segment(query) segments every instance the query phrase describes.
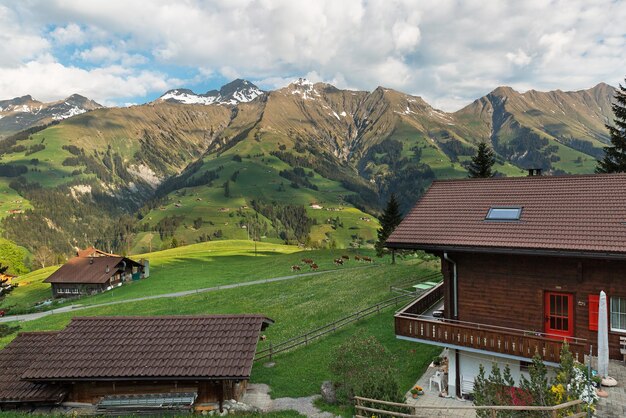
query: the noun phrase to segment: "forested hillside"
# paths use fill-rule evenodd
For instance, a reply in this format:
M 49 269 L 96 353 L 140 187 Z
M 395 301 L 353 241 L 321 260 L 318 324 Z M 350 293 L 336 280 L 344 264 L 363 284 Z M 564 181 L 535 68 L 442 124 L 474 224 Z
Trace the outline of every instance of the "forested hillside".
M 577 92 L 517 92 L 503 86 L 455 113 L 445 113 L 433 108 L 421 98 L 380 87 L 371 92 L 343 90 L 321 83 L 314 84 L 301 79 L 282 89 L 263 93 L 249 82 L 237 81 L 248 92 L 239 94 L 232 86 L 220 93 L 223 102 L 214 103 L 217 92 L 198 97 L 211 104 L 186 104 L 193 92 L 180 90 L 150 104 L 125 108 L 98 109 L 19 133 L 0 141 L 0 213 L 2 233 L 14 251 L 21 251 L 36 265 L 46 265 L 72 252 L 74 248 L 95 244 L 108 250 L 131 253 L 217 239 L 236 238 L 304 244 L 308 246 L 335 247 L 372 245 L 377 227 L 376 216 L 392 192 L 398 195 L 402 210 L 406 212 L 435 178 L 466 177 L 468 163 L 479 142 L 488 142 L 497 153 L 497 175 L 523 175 L 525 168 L 543 168 L 548 175 L 592 172 L 609 135 L 603 125 L 611 121 L 610 104 L 615 89 L 605 84 Z

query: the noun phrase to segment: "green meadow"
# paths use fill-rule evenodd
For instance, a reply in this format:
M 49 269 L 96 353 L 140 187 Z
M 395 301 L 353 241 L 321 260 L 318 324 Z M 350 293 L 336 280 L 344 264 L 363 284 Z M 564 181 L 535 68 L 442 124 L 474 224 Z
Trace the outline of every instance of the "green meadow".
M 343 252 L 329 250 L 301 251 L 296 247 L 279 246 L 267 244 L 257 250 L 256 256 L 249 242 L 225 241 L 173 249 L 151 254 L 151 277 L 98 296 L 81 299 L 80 304 L 94 304 L 117 298 L 133 298 L 138 295 L 184 288 L 216 286 L 220 283 L 234 283 L 291 274 L 290 266 L 304 257 L 315 259 L 325 271 L 318 275 L 309 275 L 283 281 L 256 284 L 173 298 L 161 298 L 102 306 L 96 306 L 80 311 L 53 314 L 33 321 L 19 323 L 21 331 L 58 330 L 66 326 L 73 316 L 111 315 L 162 315 L 256 313 L 265 315 L 276 322 L 265 331 L 267 339 L 259 343 L 259 349 L 302 334 L 354 312 L 392 297 L 389 287 L 413 277 L 416 282 L 423 276 L 439 269 L 437 263 L 428 258 L 410 256 L 391 266 L 389 257 L 375 260 L 374 266 L 364 267 L 353 260 L 348 261 L 345 267 L 335 267 L 331 260 Z M 268 383 L 272 388 L 272 397 L 305 396 L 318 393 L 321 382 L 332 378 L 328 365 L 334 348 L 353 335 L 374 335 L 397 356 L 400 382 L 408 389 L 420 375 L 438 350 L 434 347 L 397 340 L 394 335 L 393 318 L 394 307 L 347 326 L 308 345 L 275 356 L 276 366 L 269 368 L 258 362 L 252 371 L 252 382 Z M 27 299 L 27 291 L 39 295 L 43 287 L 34 284 L 53 270 L 47 269 L 29 274 L 31 284 L 21 287 L 21 292 L 10 297 Z M 0 340 L 0 346 L 6 345 L 16 334 Z

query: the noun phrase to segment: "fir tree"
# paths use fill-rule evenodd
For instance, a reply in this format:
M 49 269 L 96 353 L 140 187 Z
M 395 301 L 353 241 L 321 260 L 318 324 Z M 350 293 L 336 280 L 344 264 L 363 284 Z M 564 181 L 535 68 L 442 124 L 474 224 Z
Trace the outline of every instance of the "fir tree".
M 472 160 L 468 169 L 470 178 L 487 178 L 491 177 L 495 174 L 492 170 L 492 168 L 495 163 L 495 155 L 493 151 L 485 142 L 481 142 L 478 146 L 477 153 L 472 158 Z
M 614 97 L 615 101 L 612 105 L 612 109 L 615 116 L 614 120 L 615 126 L 606 125 L 609 131 L 611 139 L 611 145 L 604 148 L 605 154 L 603 159 L 599 161 L 595 171 L 598 173 L 611 173 L 626 172 L 626 88 L 620 84 L 620 88 L 616 92 Z
M 396 200 L 395 194 L 391 194 L 386 207 L 380 219 L 381 228 L 378 229 L 378 240 L 375 246 L 377 254 L 380 257 L 384 254 L 384 246 L 387 239 L 402 220 L 397 199 Z

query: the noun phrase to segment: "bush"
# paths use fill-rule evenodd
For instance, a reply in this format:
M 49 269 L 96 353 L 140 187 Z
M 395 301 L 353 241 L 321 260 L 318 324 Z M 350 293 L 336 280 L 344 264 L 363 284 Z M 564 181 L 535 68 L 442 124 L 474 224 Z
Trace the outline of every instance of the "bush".
M 338 385 L 337 396 L 340 403 L 349 404 L 355 395 L 392 402 L 404 402 L 404 397 L 397 380 L 398 371 L 395 367 L 395 357 L 373 336 L 356 336 L 349 339 L 336 349 L 332 357 L 334 359 L 330 365 L 330 369 L 333 374 Z

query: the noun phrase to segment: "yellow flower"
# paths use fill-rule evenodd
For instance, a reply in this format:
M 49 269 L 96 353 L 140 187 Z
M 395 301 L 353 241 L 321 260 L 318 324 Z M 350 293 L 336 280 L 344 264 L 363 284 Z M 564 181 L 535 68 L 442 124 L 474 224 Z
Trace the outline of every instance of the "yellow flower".
M 566 391 L 563 385 L 559 383 L 560 384 L 554 385 L 550 388 L 550 391 L 553 395 L 557 404 L 562 403 L 562 401 Z

